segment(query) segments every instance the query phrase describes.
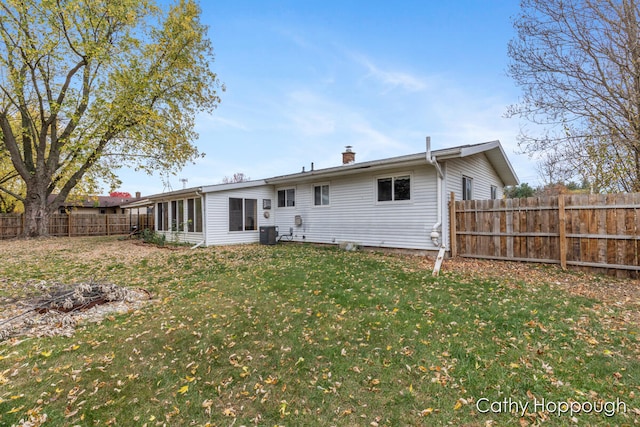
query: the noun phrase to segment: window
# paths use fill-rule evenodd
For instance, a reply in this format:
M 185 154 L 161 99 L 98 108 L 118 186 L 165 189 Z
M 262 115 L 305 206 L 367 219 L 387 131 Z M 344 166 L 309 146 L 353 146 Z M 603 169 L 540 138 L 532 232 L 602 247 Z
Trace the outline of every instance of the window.
M 177 203 L 176 219 L 177 225 L 177 231 L 184 231 L 184 200 L 178 200 Z
M 295 207 L 295 189 L 284 189 L 282 190 L 278 190 L 278 207 Z
M 491 185 L 490 190 L 490 198 L 493 199 L 497 199 L 497 186 Z
M 169 230 L 169 221 L 168 202 L 162 202 L 157 204 L 157 231 L 164 231 Z
M 257 230 L 257 200 L 255 199 L 229 198 L 229 231 L 252 231 Z
M 162 225 L 163 211 L 163 205 L 162 203 L 158 203 L 157 206 L 157 216 L 156 221 L 157 227 L 156 227 L 158 231 L 164 230 L 163 229 Z
M 329 195 L 329 185 L 318 185 L 313 187 L 314 189 L 314 206 L 325 206 L 329 205 L 330 200 Z
M 257 199 L 244 199 L 244 230 L 247 231 L 257 230 Z
M 194 215 L 195 223 L 195 231 L 198 232 L 202 232 L 203 230 L 203 224 L 202 203 L 202 199 L 200 198 L 196 198 L 195 201 L 195 217 Z
M 379 202 L 390 201 L 410 200 L 411 188 L 411 183 L 410 185 L 411 178 L 408 174 L 402 176 L 381 178 L 377 180 L 377 192 L 378 194 L 377 199 Z
M 202 198 L 195 198 L 187 199 L 187 232 L 202 232 Z
M 242 210 L 243 206 L 243 199 L 237 198 L 229 198 L 229 231 L 243 231 L 243 214 Z
M 177 231 L 177 223 L 176 216 L 177 204 L 175 200 L 170 202 L 171 210 L 170 214 L 171 222 L 171 231 Z
M 187 199 L 187 231 L 189 232 L 193 232 L 195 228 L 195 223 L 194 225 L 195 217 L 195 211 L 194 206 L 195 204 L 194 199 Z
M 472 200 L 472 195 L 473 179 L 469 177 L 463 176 L 462 179 L 462 192 L 463 200 Z

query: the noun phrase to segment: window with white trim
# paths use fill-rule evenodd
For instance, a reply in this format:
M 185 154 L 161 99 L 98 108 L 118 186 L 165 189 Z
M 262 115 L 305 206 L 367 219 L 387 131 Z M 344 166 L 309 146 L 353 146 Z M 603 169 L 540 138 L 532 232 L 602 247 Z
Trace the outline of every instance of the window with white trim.
M 191 198 L 187 199 L 187 232 L 202 232 L 202 201 L 199 197 L 197 198 Z
M 497 186 L 491 185 L 490 190 L 490 198 L 493 200 L 497 199 Z
M 195 199 L 195 232 L 202 232 L 203 230 L 203 220 L 202 199 L 199 197 Z
M 463 200 L 472 200 L 473 198 L 472 194 L 473 192 L 473 179 L 469 177 L 463 175 L 462 180 L 462 196 Z
M 169 202 L 161 202 L 157 204 L 157 231 L 169 231 Z
M 411 196 L 411 175 L 400 175 L 398 176 L 386 177 L 377 179 L 377 202 L 410 200 Z
M 321 185 L 316 185 L 313 187 L 314 203 L 315 206 L 327 206 L 330 204 L 329 189 L 329 184 L 323 184 Z
M 278 190 L 277 195 L 278 203 L 278 207 L 295 207 L 295 188 L 290 188 L 288 189 L 284 189 Z
M 253 231 L 257 230 L 257 199 L 229 198 L 229 231 Z

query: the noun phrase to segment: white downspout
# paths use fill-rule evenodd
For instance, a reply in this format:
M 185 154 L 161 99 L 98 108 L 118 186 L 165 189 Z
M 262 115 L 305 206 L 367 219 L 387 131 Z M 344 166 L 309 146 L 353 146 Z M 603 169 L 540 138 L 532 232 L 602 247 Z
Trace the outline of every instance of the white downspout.
M 430 144 L 430 137 L 426 136 L 426 162 L 436 168 L 437 175 L 436 179 L 437 203 L 437 221 L 433 226 L 430 236 L 432 241 L 435 246 L 444 248 L 444 239 L 441 239 L 442 223 L 443 214 L 442 207 L 442 184 L 444 176 L 440 166 L 437 162 L 436 158 L 432 156 Z
M 203 240 L 199 242 L 190 248 L 191 249 L 195 249 L 199 247 L 206 242 L 204 241 L 206 240 Z

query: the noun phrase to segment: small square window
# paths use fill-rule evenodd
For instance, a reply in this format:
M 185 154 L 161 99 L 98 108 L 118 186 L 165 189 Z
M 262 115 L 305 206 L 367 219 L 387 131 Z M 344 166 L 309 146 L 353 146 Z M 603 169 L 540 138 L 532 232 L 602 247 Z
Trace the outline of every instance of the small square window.
M 278 200 L 278 207 L 295 207 L 295 189 L 284 189 L 282 190 L 278 190 L 277 194 Z
M 314 206 L 325 206 L 329 205 L 329 185 L 319 185 L 314 187 Z

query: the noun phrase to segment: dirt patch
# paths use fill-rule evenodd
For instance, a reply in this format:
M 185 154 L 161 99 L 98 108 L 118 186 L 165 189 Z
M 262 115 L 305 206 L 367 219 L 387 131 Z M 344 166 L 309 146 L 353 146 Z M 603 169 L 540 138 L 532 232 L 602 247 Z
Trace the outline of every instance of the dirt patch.
M 75 261 L 84 262 L 101 261 L 116 257 L 124 262 L 131 263 L 162 253 L 162 249 L 154 245 L 143 244 L 137 240 L 119 240 L 113 237 L 85 237 L 63 238 L 49 237 L 51 238 L 19 239 L 0 242 L 4 251 L 11 253 L 12 257 L 3 260 L 2 262 L 20 264 L 26 259 L 39 259 L 48 257 L 55 254 L 71 258 Z

